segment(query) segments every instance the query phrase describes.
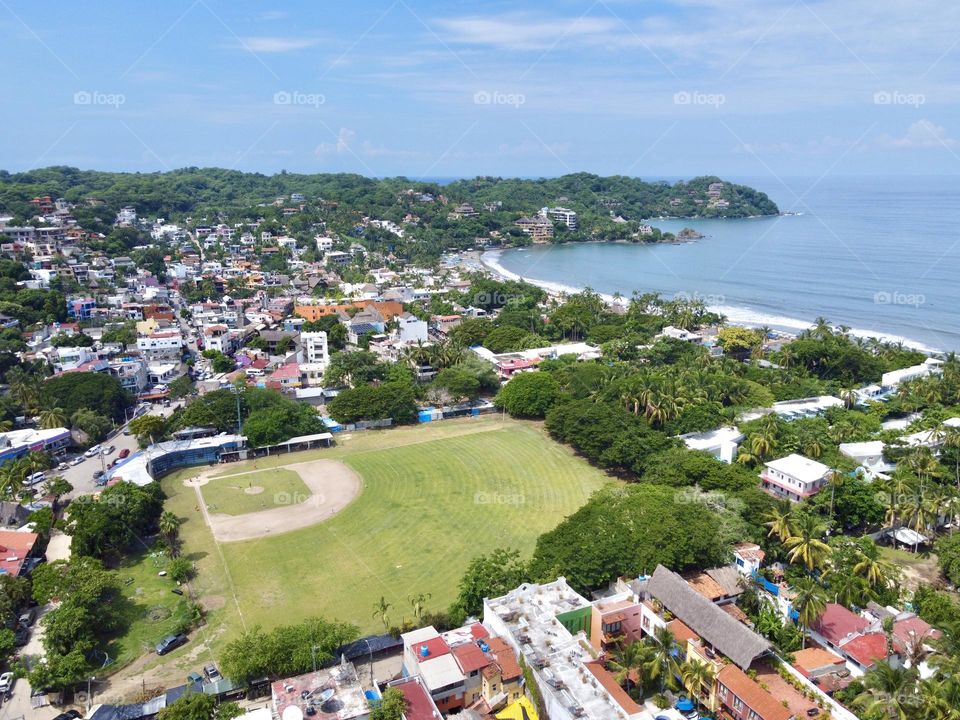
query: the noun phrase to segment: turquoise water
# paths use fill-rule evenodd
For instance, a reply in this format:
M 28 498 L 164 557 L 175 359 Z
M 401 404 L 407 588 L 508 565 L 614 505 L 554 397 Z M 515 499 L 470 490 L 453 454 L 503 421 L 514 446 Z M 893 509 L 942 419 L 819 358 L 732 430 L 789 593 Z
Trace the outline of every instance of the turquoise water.
M 701 297 L 727 314 L 731 320 L 793 330 L 805 327 L 819 315 L 858 332 L 907 340 L 935 349 L 960 351 L 960 178 L 913 178 L 827 178 L 816 184 L 814 179 L 779 180 L 750 178 L 735 179 L 767 192 L 783 210 L 800 214 L 736 220 L 651 220 L 660 229 L 676 232 L 688 225 L 706 236 L 697 242 L 677 245 L 579 244 L 541 246 L 488 254 L 485 260 L 524 278 L 571 287 L 590 287 L 601 293 L 630 295 L 634 290 Z

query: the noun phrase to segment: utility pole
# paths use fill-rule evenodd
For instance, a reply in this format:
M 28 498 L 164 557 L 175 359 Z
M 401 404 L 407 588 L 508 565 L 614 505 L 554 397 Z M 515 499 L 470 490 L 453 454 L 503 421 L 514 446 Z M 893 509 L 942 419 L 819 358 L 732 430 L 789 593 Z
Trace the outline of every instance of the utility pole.
M 86 706 L 87 710 L 87 714 L 89 714 L 91 706 L 91 686 L 92 682 L 96 681 L 96 677 L 88 677 L 87 682 L 88 689 L 87 694 Z

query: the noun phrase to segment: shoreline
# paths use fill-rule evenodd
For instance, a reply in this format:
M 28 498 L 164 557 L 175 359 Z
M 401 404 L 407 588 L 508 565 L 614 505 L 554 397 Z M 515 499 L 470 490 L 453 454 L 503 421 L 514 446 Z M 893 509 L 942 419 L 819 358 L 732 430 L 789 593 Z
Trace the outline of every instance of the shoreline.
M 783 335 L 794 337 L 801 331 L 814 327 L 814 323 L 791 317 L 766 313 L 746 307 L 724 305 L 708 306 L 710 311 L 724 315 L 729 325 L 752 328 L 767 326 Z M 582 292 L 585 288 L 529 277 L 523 277 L 507 269 L 500 264 L 499 260 L 505 249 L 478 252 L 478 262 L 483 270 L 497 279 L 504 280 L 523 281 L 541 288 L 554 297 Z M 883 342 L 902 343 L 904 347 L 931 355 L 946 352 L 912 339 L 888 333 L 860 328 L 850 328 L 849 335 L 866 339 L 873 338 Z M 613 294 L 597 293 L 609 306 L 615 302 Z

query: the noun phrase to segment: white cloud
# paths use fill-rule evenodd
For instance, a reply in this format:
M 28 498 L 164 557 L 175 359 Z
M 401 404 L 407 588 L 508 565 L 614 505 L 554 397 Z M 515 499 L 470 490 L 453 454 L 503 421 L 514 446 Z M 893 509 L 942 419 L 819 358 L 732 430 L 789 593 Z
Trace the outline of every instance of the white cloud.
M 905 149 L 933 149 L 944 148 L 951 149 L 957 147 L 960 143 L 955 139 L 949 137 L 945 128 L 925 119 L 921 119 L 913 123 L 902 137 L 894 138 L 886 136 L 881 139 L 881 143 L 889 147 Z
M 281 10 L 270 10 L 260 13 L 257 17 L 258 20 L 267 21 L 271 21 L 284 19 L 288 17 L 288 12 Z
M 351 149 L 351 143 L 356 135 L 355 131 L 342 127 L 338 131 L 337 139 L 335 143 L 321 143 L 315 150 L 315 155 L 320 156 L 349 153 Z
M 260 36 L 258 37 L 246 37 L 241 40 L 243 48 L 254 52 L 267 53 L 281 53 L 299 50 L 315 46 L 320 42 L 319 39 L 275 37 Z
M 473 16 L 440 19 L 435 22 L 448 33 L 446 40 L 458 43 L 491 46 L 521 50 L 548 49 L 552 47 L 576 41 L 594 44 L 603 42 L 618 25 L 614 18 L 590 17 L 569 18 L 537 17 L 526 14 L 507 14 L 494 16 Z

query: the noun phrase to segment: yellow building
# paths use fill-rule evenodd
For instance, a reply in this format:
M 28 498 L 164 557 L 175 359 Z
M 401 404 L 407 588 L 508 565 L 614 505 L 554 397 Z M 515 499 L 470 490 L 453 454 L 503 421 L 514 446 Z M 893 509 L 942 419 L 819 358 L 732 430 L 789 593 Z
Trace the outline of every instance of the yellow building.
M 525 696 L 521 696 L 519 699 L 513 702 L 494 716 L 500 720 L 538 720 L 538 715 L 532 702 Z

